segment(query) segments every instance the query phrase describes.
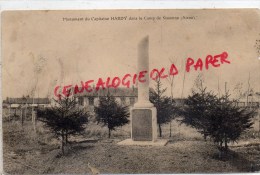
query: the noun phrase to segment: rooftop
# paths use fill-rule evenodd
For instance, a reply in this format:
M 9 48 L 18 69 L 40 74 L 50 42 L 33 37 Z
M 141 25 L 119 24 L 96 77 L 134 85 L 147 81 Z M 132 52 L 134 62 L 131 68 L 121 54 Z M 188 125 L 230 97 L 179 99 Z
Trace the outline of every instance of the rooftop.
M 137 88 L 123 88 L 119 87 L 121 88 L 113 88 L 99 89 L 98 91 L 94 90 L 91 92 L 87 92 L 85 91 L 81 93 L 76 94 L 73 96 L 88 96 L 92 97 L 91 96 L 95 97 L 100 96 L 106 96 L 108 94 L 108 90 L 109 92 L 112 96 L 119 97 L 137 97 Z
M 20 98 L 8 98 L 5 100 L 3 100 L 3 103 L 14 104 L 27 104 L 25 103 L 30 104 L 48 104 L 50 103 L 50 99 L 46 98 L 29 98 L 24 97 Z

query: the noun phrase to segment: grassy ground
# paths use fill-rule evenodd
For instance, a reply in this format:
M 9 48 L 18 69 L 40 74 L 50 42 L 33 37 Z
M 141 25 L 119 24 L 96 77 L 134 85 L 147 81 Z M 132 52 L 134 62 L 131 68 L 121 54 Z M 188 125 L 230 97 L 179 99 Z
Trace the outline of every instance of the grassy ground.
M 32 129 L 31 122 L 27 120 L 22 128 L 19 121 L 13 122 L 4 122 L 4 168 L 5 172 L 13 174 L 60 173 L 91 173 L 87 165 L 88 161 L 93 166 L 100 170 L 101 173 L 202 173 L 225 172 L 247 172 L 260 170 L 260 141 L 258 133 L 253 130 L 242 137 L 244 138 L 236 144 L 230 145 L 231 151 L 228 158 L 224 160 L 219 160 L 218 155 L 218 151 L 210 141 L 204 141 L 201 135 L 193 129 L 183 125 L 180 126 L 176 121 L 172 123 L 172 137 L 169 139 L 169 125 L 163 126 L 163 137 L 171 140 L 165 147 L 133 146 L 120 146 L 115 143 L 130 137 L 130 125 L 125 126 L 112 133 L 112 138 L 107 140 L 107 129 L 96 125 L 95 123 L 90 123 L 84 135 L 70 138 L 71 144 L 65 156 L 60 155 L 59 143 L 48 130 L 42 127 L 41 123 L 38 123 L 38 130 L 37 135 Z

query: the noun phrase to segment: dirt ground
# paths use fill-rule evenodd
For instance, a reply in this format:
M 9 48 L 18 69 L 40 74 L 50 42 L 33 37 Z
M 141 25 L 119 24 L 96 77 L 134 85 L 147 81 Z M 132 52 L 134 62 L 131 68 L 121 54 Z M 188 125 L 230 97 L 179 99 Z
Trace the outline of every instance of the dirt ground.
M 19 121 L 12 122 L 4 122 L 3 126 L 4 132 L 4 169 L 6 173 L 15 174 L 54 174 L 58 173 L 75 174 L 82 174 L 91 173 L 87 165 L 89 163 L 101 172 L 106 174 L 111 173 L 192 173 L 251 172 L 260 170 L 260 142 L 259 135 L 255 136 L 255 132 L 251 133 L 254 137 L 245 137 L 236 144 L 230 145 L 231 152 L 229 157 L 224 160 L 219 160 L 218 155 L 218 151 L 210 140 L 204 141 L 201 135 L 191 128 L 183 125 L 179 126 L 177 122 L 172 123 L 172 137 L 169 138 L 169 125 L 165 125 L 163 128 L 164 137 L 170 140 L 166 146 L 162 147 L 140 146 L 120 146 L 116 143 L 130 136 L 128 125 L 112 133 L 112 139 L 107 139 L 106 128 L 102 128 L 93 123 L 89 125 L 84 135 L 71 138 L 69 139 L 72 141 L 64 156 L 60 154 L 59 143 L 39 122 L 37 135 L 32 129 L 30 120 L 26 122 L 22 128 Z

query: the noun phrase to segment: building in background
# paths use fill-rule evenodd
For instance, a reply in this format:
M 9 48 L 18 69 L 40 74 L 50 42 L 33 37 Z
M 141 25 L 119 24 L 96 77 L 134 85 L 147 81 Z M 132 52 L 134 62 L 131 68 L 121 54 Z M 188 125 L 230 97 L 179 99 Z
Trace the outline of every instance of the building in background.
M 77 99 L 79 106 L 85 107 L 89 110 L 93 110 L 94 108 L 94 106 L 98 106 L 99 102 L 99 98 L 104 97 L 106 97 L 109 92 L 111 96 L 114 96 L 117 102 L 122 105 L 131 106 L 137 101 L 137 88 L 110 88 L 108 89 L 100 89 L 97 91 L 88 92 L 84 91 L 83 93 L 80 93 L 73 96 L 77 98 Z
M 76 98 L 79 106 L 89 111 L 94 111 L 94 106 L 98 106 L 99 102 L 99 98 L 107 96 L 108 92 L 109 92 L 111 96 L 114 96 L 116 100 L 119 104 L 129 106 L 133 106 L 137 101 L 137 88 L 111 88 L 107 89 L 99 89 L 98 91 L 86 92 L 86 91 L 74 95 Z M 6 98 L 6 100 L 3 100 L 3 117 L 13 115 L 15 114 L 20 115 L 24 113 L 28 113 L 32 107 L 36 108 L 41 107 L 49 107 L 56 104 L 54 100 L 49 98 L 38 98 L 23 97 L 19 98 Z M 248 106 L 254 108 L 259 108 L 260 104 L 260 93 L 251 93 L 248 97 L 244 97 L 235 102 L 235 105 L 242 107 Z M 174 102 L 176 106 L 184 106 L 185 99 L 178 98 L 174 98 Z
M 254 93 L 251 93 L 247 96 L 245 96 L 237 101 L 235 102 L 237 106 L 242 107 L 246 107 L 246 106 L 254 108 L 259 108 L 260 104 L 260 93 L 258 92 Z
M 50 106 L 50 104 L 51 102 L 49 98 L 32 98 L 28 97 L 16 98 L 8 98 L 7 96 L 6 100 L 3 100 L 3 107 L 5 107 L 18 108 L 22 106 L 33 107 L 46 107 Z
M 3 105 L 2 103 L 3 109 L 3 119 L 8 118 L 10 119 L 11 116 L 15 116 L 19 115 L 20 116 L 24 116 L 31 115 L 31 113 L 33 109 L 41 107 L 42 108 L 51 106 L 51 100 L 48 98 L 31 98 L 27 96 L 28 97 L 23 96 L 25 97 L 17 98 L 8 98 L 7 96 L 6 100 L 3 100 Z

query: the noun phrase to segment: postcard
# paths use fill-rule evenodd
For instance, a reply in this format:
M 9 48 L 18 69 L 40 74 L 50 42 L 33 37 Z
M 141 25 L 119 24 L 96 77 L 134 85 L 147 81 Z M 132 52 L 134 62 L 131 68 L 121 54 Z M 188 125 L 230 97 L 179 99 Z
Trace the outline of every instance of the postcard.
M 260 11 L 256 9 L 180 9 L 136 10 L 26 10 L 3 11 L 1 16 L 2 26 L 2 111 L 3 139 L 3 169 L 6 174 L 128 174 L 201 173 L 240 173 L 260 171 L 260 83 Z

